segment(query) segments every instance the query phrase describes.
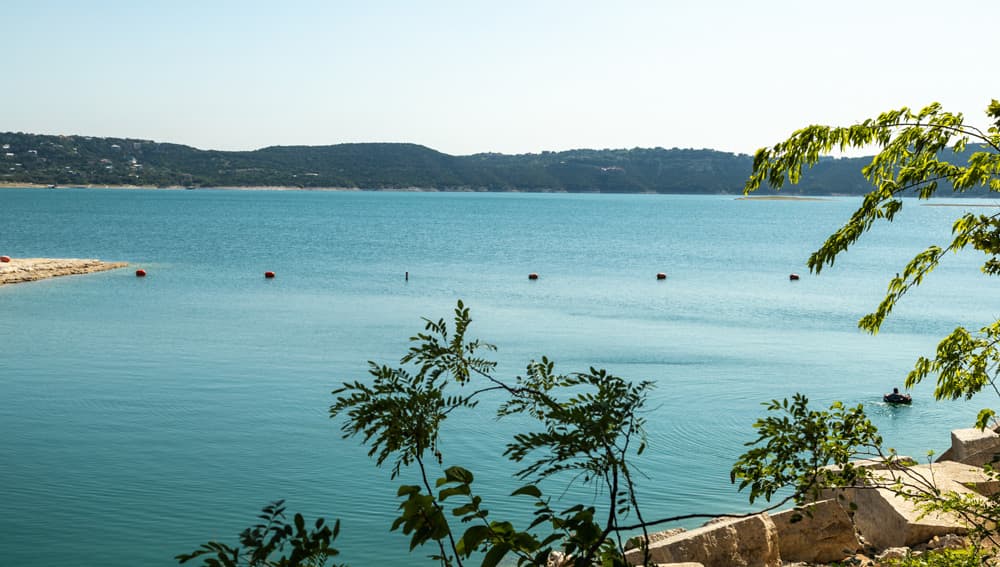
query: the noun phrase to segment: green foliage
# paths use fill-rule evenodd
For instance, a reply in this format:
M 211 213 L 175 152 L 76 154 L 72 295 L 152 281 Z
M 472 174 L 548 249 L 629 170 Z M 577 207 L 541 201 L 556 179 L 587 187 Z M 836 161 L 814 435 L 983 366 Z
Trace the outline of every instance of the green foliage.
M 744 191 L 754 192 L 764 181 L 779 189 L 787 180 L 795 184 L 801 178 L 803 167 L 818 163 L 821 154 L 835 149 L 862 148 L 875 144 L 881 150 L 861 172 L 874 188 L 866 195 L 862 204 L 843 227 L 834 233 L 807 261 L 811 271 L 819 273 L 879 221 L 891 221 L 903 208 L 901 196 L 912 195 L 925 200 L 936 194 L 940 183 L 948 183 L 958 194 L 979 187 L 991 193 L 1000 192 L 1000 102 L 993 100 L 985 111 L 992 124 L 985 132 L 964 122 L 962 115 L 945 112 L 935 103 L 916 113 L 907 108 L 888 112 L 849 127 L 810 126 L 794 133 L 788 140 L 756 152 L 752 172 Z M 940 342 L 934 358 L 920 358 L 905 382 L 909 388 L 931 375 L 937 375 L 936 399 L 968 398 L 988 387 L 1000 393 L 995 383 L 1000 356 L 997 345 L 1000 334 L 1000 321 L 995 321 L 973 333 L 960 326 Z M 862 317 L 858 326 L 875 335 L 900 299 L 935 269 L 947 253 L 971 249 L 986 255 L 981 270 L 986 275 L 1000 274 L 1000 215 L 973 215 L 962 214 L 953 224 L 951 242 L 930 246 L 918 254 L 889 283 L 886 294 L 874 312 Z M 992 415 L 989 409 L 980 415 L 979 425 L 983 428 Z M 954 163 L 945 159 L 959 155 L 966 161 Z
M 599 478 L 609 484 L 609 490 L 622 492 L 620 501 L 616 503 L 619 513 L 625 514 L 633 507 L 627 491 L 620 488 L 625 482 L 618 477 L 630 475 L 626 460 L 632 442 L 638 443 L 634 454 L 642 454 L 646 444 L 644 429 L 645 421 L 640 414 L 653 383 L 645 381 L 636 385 L 604 371 L 591 368 L 589 372 L 564 376 L 554 374 L 554 364 L 543 357 L 541 361 L 529 364 L 526 378 L 518 378 L 518 387 L 524 394 L 512 398 L 500 408 L 499 415 L 526 414 L 536 418 L 541 423 L 542 431 L 517 434 L 504 453 L 514 462 L 523 462 L 532 454 L 541 455 L 517 473 L 517 477 L 541 480 L 559 472 L 577 472 L 585 484 Z M 555 397 L 558 392 L 567 392 L 570 398 L 561 402 Z
M 436 447 L 441 424 L 450 412 L 461 407 L 471 408 L 476 406 L 474 395 L 448 396 L 444 393 L 451 379 L 460 384 L 467 382 L 473 372 L 487 374 L 495 367 L 495 363 L 477 356 L 479 350 L 495 350 L 494 346 L 477 341 L 464 342 L 465 330 L 470 322 L 469 311 L 460 301 L 456 310 L 456 328 L 453 336 L 449 334 L 446 322 L 426 320 L 425 331 L 410 339 L 416 343 L 402 359 L 403 364 L 413 362 L 419 366 L 416 373 L 369 362 L 372 385 L 358 381 L 346 383 L 332 393 L 339 397 L 329 411 L 334 417 L 344 413 L 348 418 L 341 426 L 345 438 L 361 434 L 365 444 L 370 444 L 369 456 L 374 456 L 379 467 L 391 456 L 395 456 L 391 478 L 398 476 L 402 467 L 410 465 L 424 457 L 425 452 L 431 451 L 440 464 L 441 456 Z
M 967 549 L 951 549 L 932 551 L 917 555 L 910 554 L 904 558 L 889 560 L 882 564 L 886 567 L 980 567 L 984 565 L 989 556 L 983 554 L 975 548 Z
M 835 149 L 877 147 L 881 149 L 861 171 L 873 188 L 849 220 L 809 257 L 808 266 L 818 274 L 878 222 L 893 220 L 903 207 L 903 195 L 929 199 L 943 183 L 959 194 L 977 187 L 990 193 L 1000 192 L 1000 102 L 993 100 L 986 111 L 992 125 L 985 132 L 964 122 L 962 115 L 945 112 L 935 103 L 915 113 L 906 107 L 848 127 L 810 126 L 794 133 L 787 141 L 757 151 L 745 192 L 752 192 L 765 182 L 776 188 L 800 181 L 803 169 L 818 164 L 821 155 Z M 768 499 L 782 488 L 791 487 L 792 498 L 801 503 L 818 486 L 852 484 L 882 487 L 914 502 L 923 513 L 941 512 L 959 516 L 973 527 L 976 536 L 994 538 L 1000 515 L 1000 499 L 940 490 L 931 479 L 908 473 L 905 467 L 894 466 L 892 452 L 884 454 L 878 434 L 865 417 L 861 405 L 850 411 L 835 403 L 830 412 L 807 411 L 805 398 L 797 394 L 793 403 L 773 401 L 767 409 L 786 414 L 757 421 L 759 437 L 733 469 L 732 478 L 743 488 L 751 486 L 750 499 L 762 496 Z M 987 388 L 1000 395 L 996 381 L 1000 362 L 1000 319 L 973 333 L 959 326 L 939 343 L 934 357 L 920 357 L 905 381 L 910 388 L 930 376 L 937 376 L 935 399 L 969 398 Z M 953 224 L 951 241 L 926 247 L 890 280 L 885 296 L 875 310 L 858 321 L 861 328 L 874 335 L 904 295 L 923 281 L 949 253 L 970 249 L 986 256 L 980 271 L 987 275 L 1000 274 L 1000 215 L 961 215 Z M 899 565 L 980 565 L 979 556 L 973 552 L 947 552 L 908 559 Z M 857 454 L 868 454 L 889 465 L 886 472 L 874 473 L 859 470 L 847 460 Z M 977 427 L 986 428 L 994 418 L 995 411 L 984 408 L 977 418 Z
M 414 467 L 418 483 L 401 485 L 396 493 L 402 500 L 392 528 L 410 536 L 410 550 L 429 544 L 437 550 L 430 556 L 444 565 L 459 565 L 477 553 L 482 554 L 484 565 L 495 565 L 511 554 L 522 564 L 544 564 L 551 550 L 572 554 L 574 565 L 624 565 L 624 549 L 618 533 L 644 527 L 629 458 L 642 452 L 646 444 L 642 412 L 651 382 L 634 384 L 599 369 L 568 375 L 556 374 L 553 363 L 546 359 L 528 364 L 526 375 L 509 384 L 493 376 L 496 364 L 480 355 L 494 346 L 465 338 L 472 320 L 468 308 L 459 300 L 451 326 L 443 320 L 425 320 L 424 331 L 411 338 L 412 345 L 397 368 L 370 363 L 371 383 L 348 382 L 333 392 L 337 397 L 330 410 L 331 417 L 342 419 L 341 428 L 345 437 L 360 436 L 378 466 L 391 461 L 393 479 Z M 538 428 L 515 435 L 503 454 L 523 467 L 514 477 L 532 482 L 513 491 L 511 496 L 532 498 L 535 509 L 533 521 L 524 529 L 511 522 L 492 519 L 481 497 L 473 492 L 474 473 L 459 466 L 448 466 L 433 486 L 429 480 L 433 464 L 441 467 L 445 459 L 439 450 L 440 424 L 455 410 L 476 408 L 480 395 L 496 391 L 508 396 L 498 410 L 498 417 L 520 416 L 536 423 Z M 599 519 L 596 507 L 577 504 L 556 510 L 536 483 L 559 474 L 597 486 L 607 499 L 605 516 Z M 458 395 L 448 394 L 448 387 L 477 388 Z M 622 518 L 635 517 L 639 525 L 624 526 Z M 467 527 L 461 533 L 452 519 Z
M 778 492 L 789 488 L 793 491 L 789 497 L 799 504 L 816 497 L 821 489 L 836 486 L 852 486 L 865 481 L 868 471 L 857 466 L 851 459 L 879 456 L 882 441 L 875 426 L 868 420 L 861 405 L 849 409 L 839 402 L 834 402 L 827 411 L 810 410 L 805 395 L 795 394 L 792 400 L 774 400 L 764 405 L 771 414 L 757 421 L 754 426 L 758 433 L 757 439 L 746 444 L 752 448 L 738 459 L 731 472 L 731 481 L 738 484 L 739 491 L 750 486 L 749 499 L 751 503 L 762 497 L 768 502 Z
M 199 549 L 193 552 L 176 556 L 180 564 L 200 558 L 204 567 L 325 567 L 329 560 L 340 553 L 331 545 L 339 534 L 340 524 L 339 519 L 332 528 L 326 525 L 323 518 L 317 519 L 311 529 L 300 514 L 295 514 L 292 525 L 285 521 L 283 501 L 279 500 L 264 507 L 259 517 L 264 522 L 243 530 L 239 538 L 241 548 L 214 541 L 203 544 Z M 273 558 L 276 554 L 284 552 L 286 548 L 290 548 L 290 553 Z

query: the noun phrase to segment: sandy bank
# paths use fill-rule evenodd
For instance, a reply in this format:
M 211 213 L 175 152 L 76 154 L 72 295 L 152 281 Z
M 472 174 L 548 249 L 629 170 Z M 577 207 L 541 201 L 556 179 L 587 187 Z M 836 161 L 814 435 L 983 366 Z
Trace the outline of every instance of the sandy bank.
M 10 262 L 0 262 L 0 285 L 27 282 L 62 276 L 84 274 L 115 269 L 127 266 L 126 262 L 105 262 L 94 259 L 62 259 L 40 258 L 11 258 Z

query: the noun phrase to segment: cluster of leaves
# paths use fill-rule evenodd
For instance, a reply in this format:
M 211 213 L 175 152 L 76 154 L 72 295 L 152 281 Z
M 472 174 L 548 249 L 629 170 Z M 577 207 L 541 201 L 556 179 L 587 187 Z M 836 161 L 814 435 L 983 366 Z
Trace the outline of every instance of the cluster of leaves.
M 875 144 L 882 149 L 862 171 L 874 188 L 845 225 L 838 230 L 809 258 L 808 265 L 815 274 L 831 264 L 879 220 L 891 221 L 903 208 L 902 196 L 913 195 L 925 200 L 936 194 L 940 183 L 946 182 L 959 193 L 978 187 L 1000 193 L 1000 102 L 994 99 L 985 111 L 992 125 L 985 131 L 965 123 L 962 115 L 944 112 L 938 104 L 933 104 L 918 112 L 903 108 L 849 127 L 810 126 L 794 133 L 789 139 L 770 148 L 760 149 L 755 156 L 753 172 L 745 187 L 746 192 L 754 191 L 765 181 L 779 189 L 785 181 L 798 182 L 804 166 L 815 164 L 821 154 L 833 149 L 862 148 Z M 960 327 L 942 340 L 933 358 L 919 358 L 905 385 L 910 388 L 930 375 L 937 375 L 938 383 L 934 393 L 937 399 L 969 398 L 988 386 L 1000 394 L 995 384 L 1000 356 L 997 346 L 1000 335 L 1000 321 L 995 321 L 976 332 Z M 875 310 L 860 320 L 859 327 L 875 335 L 900 299 L 938 266 L 946 253 L 971 248 L 987 256 L 980 270 L 987 275 L 1000 274 L 1000 216 L 965 213 L 954 221 L 952 241 L 942 246 L 932 245 L 916 255 L 889 283 L 886 295 Z M 953 163 L 944 158 L 949 152 L 966 156 L 965 164 Z M 993 414 L 988 410 L 981 415 L 980 426 L 984 427 Z M 965 152 L 974 144 L 977 151 Z
M 849 408 L 835 401 L 827 411 L 809 409 L 808 398 L 801 394 L 795 394 L 792 400 L 773 400 L 765 405 L 771 413 L 754 424 L 758 438 L 746 444 L 752 447 L 737 460 L 731 473 L 731 479 L 741 491 L 748 487 L 750 503 L 761 497 L 768 501 L 776 494 L 791 488 L 790 498 L 798 504 L 817 498 L 822 489 L 839 486 L 855 486 L 869 479 L 868 471 L 854 461 L 860 457 L 871 458 L 881 457 L 882 440 L 875 427 L 866 416 L 862 405 Z
M 968 549 L 949 549 L 932 551 L 917 555 L 912 554 L 900 559 L 888 560 L 883 564 L 887 567 L 982 567 L 990 557 L 974 547 Z
M 302 514 L 295 514 L 292 524 L 286 523 L 284 502 L 279 500 L 264 507 L 259 517 L 263 522 L 244 530 L 239 537 L 241 548 L 214 541 L 203 544 L 197 551 L 175 557 L 182 564 L 201 557 L 204 567 L 325 567 L 330 559 L 340 554 L 332 545 L 339 534 L 340 526 L 339 520 L 330 528 L 322 517 L 316 520 L 313 527 L 308 528 Z M 288 553 L 284 553 L 287 548 L 291 549 Z

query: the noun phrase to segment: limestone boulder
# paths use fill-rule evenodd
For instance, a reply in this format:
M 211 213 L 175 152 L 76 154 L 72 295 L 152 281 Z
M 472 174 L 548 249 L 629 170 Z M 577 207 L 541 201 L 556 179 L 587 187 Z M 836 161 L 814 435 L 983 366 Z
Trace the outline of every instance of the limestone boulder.
M 952 445 L 947 456 L 953 461 L 971 465 L 980 466 L 1000 460 L 1000 435 L 990 429 L 980 430 L 976 427 L 966 429 L 958 429 L 951 432 L 951 439 Z
M 958 516 L 944 513 L 924 513 L 913 500 L 904 497 L 889 489 L 872 486 L 845 490 L 847 497 L 841 500 L 854 503 L 853 519 L 856 527 L 866 540 L 879 549 L 895 547 L 912 547 L 931 540 L 936 536 L 952 534 L 963 535 L 968 533 L 969 526 Z M 899 477 L 906 486 L 933 486 L 942 491 L 970 495 L 976 497 L 997 491 L 996 482 L 985 474 L 981 468 L 960 463 L 946 461 L 928 465 L 921 465 L 908 468 L 905 476 Z M 893 479 L 885 472 L 882 480 L 885 485 L 891 484 Z
M 853 555 L 862 548 L 855 530 L 854 525 L 844 508 L 834 498 L 811 504 L 801 509 L 788 510 L 770 515 L 777 529 L 780 557 L 784 561 L 819 563 L 832 563 Z
M 705 567 L 781 567 L 778 545 L 778 537 L 775 524 L 765 512 L 750 517 L 724 520 L 649 543 L 650 562 L 656 565 L 689 562 L 701 563 Z M 641 565 L 643 560 L 643 550 L 633 549 L 626 552 L 626 560 L 632 565 Z

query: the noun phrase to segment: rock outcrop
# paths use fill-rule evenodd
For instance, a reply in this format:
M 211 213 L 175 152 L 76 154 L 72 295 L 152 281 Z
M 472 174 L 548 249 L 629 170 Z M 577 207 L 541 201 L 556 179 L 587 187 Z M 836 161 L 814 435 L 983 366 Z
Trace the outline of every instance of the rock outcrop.
M 705 567 L 780 567 L 781 561 L 779 554 L 777 530 L 774 523 L 765 512 L 749 517 L 717 521 L 696 529 L 683 532 L 649 544 L 649 554 L 652 563 L 656 565 L 680 562 L 699 562 Z M 632 565 L 641 565 L 643 560 L 643 549 L 636 548 L 626 552 L 626 560 Z
M 875 472 L 872 485 L 838 490 L 838 501 L 852 509 L 855 527 L 868 542 L 879 549 L 898 547 L 911 547 L 928 541 L 937 536 L 952 534 L 965 535 L 969 530 L 968 524 L 957 515 L 941 513 L 928 513 L 920 509 L 915 501 L 899 493 L 900 488 L 913 494 L 932 489 L 977 497 L 988 496 L 1000 492 L 1000 484 L 985 474 L 981 467 L 950 461 L 945 461 L 927 465 L 907 466 L 904 471 L 883 470 Z M 902 483 L 898 489 L 891 489 L 881 487 L 892 485 L 897 479 Z
M 1000 460 L 1000 435 L 990 429 L 980 430 L 976 427 L 966 429 L 959 429 L 951 431 L 951 449 L 945 454 L 949 460 L 971 465 L 981 466 Z
M 770 515 L 777 531 L 781 561 L 817 563 L 828 563 L 841 560 L 854 554 L 862 548 L 856 533 L 854 525 L 844 508 L 835 500 L 830 499 L 811 504 L 801 509 L 788 510 Z

